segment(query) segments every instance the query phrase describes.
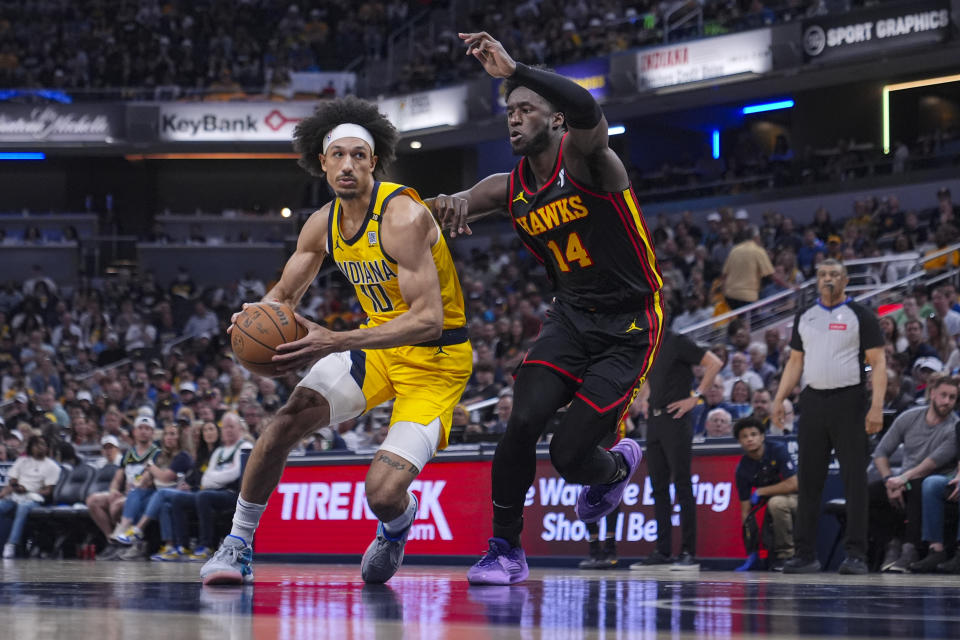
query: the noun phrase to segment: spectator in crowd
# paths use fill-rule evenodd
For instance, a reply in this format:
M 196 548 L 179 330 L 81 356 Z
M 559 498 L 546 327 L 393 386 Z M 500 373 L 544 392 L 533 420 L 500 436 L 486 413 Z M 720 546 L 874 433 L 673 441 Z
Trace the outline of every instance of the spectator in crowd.
M 728 406 L 724 401 L 724 384 L 718 375 L 707 388 L 703 396 L 703 400 L 692 409 L 693 429 L 694 436 L 705 434 L 705 426 L 710 412 L 718 408 L 727 410 L 728 416 L 730 413 Z
M 495 420 L 487 425 L 486 432 L 492 434 L 497 434 L 501 435 L 505 432 L 513 406 L 513 395 L 511 389 L 505 389 L 501 391 L 496 407 L 495 414 Z
M 732 419 L 730 412 L 723 408 L 717 408 L 712 410 L 708 413 L 705 428 L 706 438 L 729 438 L 733 436 Z
M 212 311 L 208 310 L 203 301 L 197 300 L 194 305 L 194 313 L 191 315 L 183 329 L 183 335 L 193 337 L 211 336 L 217 333 L 219 328 L 219 322 L 216 315 Z
M 934 290 L 931 296 L 931 300 L 934 310 L 933 315 L 940 320 L 945 330 L 945 333 L 950 339 L 955 341 L 960 332 L 960 314 L 951 308 L 951 296 L 955 297 L 955 289 L 947 286 L 940 286 Z
M 751 416 L 761 424 L 765 433 L 769 431 L 771 424 L 770 418 L 771 414 L 772 395 L 768 389 L 764 388 L 760 388 L 753 393 L 751 399 Z
M 733 378 L 730 393 L 730 400 L 727 404 L 730 413 L 737 419 L 748 416 L 752 411 L 751 399 L 753 394 L 751 387 L 744 379 L 738 378 Z
M 128 493 L 119 527 L 124 531 L 113 538 L 118 544 L 131 548 L 117 556 L 120 560 L 143 558 L 144 550 L 140 547 L 144 539 L 143 518 L 148 507 L 157 490 L 175 487 L 178 483 L 193 467 L 193 460 L 189 453 L 182 450 L 179 428 L 174 424 L 170 424 L 163 429 L 160 453 L 153 459 L 147 462 L 138 484 Z
M 918 561 L 921 538 L 922 480 L 930 475 L 946 473 L 956 460 L 955 409 L 960 384 L 956 379 L 946 376 L 939 376 L 930 384 L 929 406 L 910 409 L 896 418 L 873 453 L 873 461 L 881 480 L 870 484 L 870 497 L 875 527 L 881 527 L 892 535 L 895 542 L 890 545 L 882 567 L 883 571 L 909 573 L 911 563 Z M 894 473 L 889 460 L 896 449 L 903 445 L 903 459 L 900 473 Z
M 751 391 L 765 387 L 765 383 L 763 379 L 757 372 L 750 368 L 750 357 L 747 353 L 739 352 L 734 352 L 730 357 L 730 373 L 725 382 L 725 397 L 732 400 L 732 393 L 734 384 L 743 381 Z
M 107 434 L 100 438 L 101 454 L 90 463 L 98 469 L 110 465 L 119 467 L 122 460 L 122 454 L 119 441 L 114 435 Z
M 30 511 L 50 498 L 61 473 L 60 466 L 47 456 L 49 450 L 46 442 L 41 436 L 33 435 L 27 441 L 27 455 L 18 459 L 8 473 L 8 483 L 0 491 L 0 540 L 4 541 L 3 558 L 11 558 L 15 557 L 22 542 L 24 530 Z
M 795 463 L 783 444 L 766 440 L 766 428 L 755 416 L 739 419 L 734 427 L 734 433 L 744 453 L 735 470 L 736 484 L 741 507 L 741 523 L 745 521 L 753 506 L 765 500 L 774 542 L 770 570 L 782 571 L 785 563 L 794 555 L 793 524 L 797 514 L 797 495 L 798 487 Z
M 723 293 L 727 303 L 731 309 L 737 309 L 757 301 L 765 280 L 769 278 L 776 280 L 774 268 L 761 242 L 759 229 L 752 225 L 746 228 L 738 244 L 735 245 L 724 263 L 722 274 L 724 285 Z M 791 286 L 781 279 L 776 283 L 785 288 Z
M 768 348 L 766 344 L 761 342 L 754 342 L 749 345 L 747 351 L 750 359 L 749 370 L 757 375 L 762 382 L 762 387 L 768 386 L 770 380 L 776 373 L 776 367 L 771 364 L 767 361 Z
M 916 573 L 931 573 L 936 571 L 949 574 L 960 574 L 960 544 L 957 545 L 954 555 L 948 561 L 944 545 L 944 534 L 945 510 L 947 502 L 958 502 L 958 483 L 960 483 L 960 464 L 952 474 L 931 474 L 924 479 L 922 485 L 922 538 L 930 545 L 926 558 L 909 564 L 910 571 Z M 957 539 L 960 543 L 960 527 L 958 527 Z
M 198 545 L 189 556 L 190 560 L 204 561 L 210 557 L 219 545 L 214 526 L 217 512 L 231 511 L 235 508 L 242 471 L 242 452 L 252 449 L 252 443 L 240 437 L 244 434 L 245 427 L 240 416 L 233 412 L 226 412 L 223 417 L 221 427 L 221 446 L 212 452 L 207 468 L 202 477 L 199 491 L 195 493 L 180 492 L 171 496 L 170 503 L 176 547 L 185 547 L 185 514 L 196 511 L 199 529 Z
M 917 361 L 921 358 L 928 358 L 926 357 L 938 358 L 938 353 L 930 344 L 926 342 L 924 335 L 924 324 L 919 320 L 908 320 L 904 326 L 907 343 L 907 347 L 904 351 L 908 358 L 908 368 L 912 369 Z
M 151 417 L 141 416 L 135 420 L 133 432 L 133 446 L 124 454 L 119 468 L 111 481 L 108 491 L 95 493 L 87 497 L 86 502 L 91 518 L 107 539 L 108 544 L 99 557 L 110 558 L 120 553 L 123 549 L 121 545 L 115 543 L 115 537 L 124 533 L 129 524 L 121 527 L 121 520 L 127 495 L 133 489 L 138 486 L 146 470 L 148 462 L 152 462 L 160 453 L 161 449 L 153 443 L 155 423 Z

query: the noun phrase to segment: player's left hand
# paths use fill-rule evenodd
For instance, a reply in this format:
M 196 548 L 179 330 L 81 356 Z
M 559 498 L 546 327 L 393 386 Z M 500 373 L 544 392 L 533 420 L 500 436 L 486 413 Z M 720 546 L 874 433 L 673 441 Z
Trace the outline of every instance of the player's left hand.
M 698 404 L 698 398 L 691 395 L 690 397 L 679 400 L 672 403 L 667 406 L 667 411 L 672 414 L 673 419 L 679 419 L 691 411 Z
M 294 313 L 297 322 L 307 330 L 307 335 L 299 340 L 279 345 L 277 349 L 278 354 L 273 356 L 272 360 L 278 373 L 284 374 L 297 371 L 332 353 L 340 351 L 337 340 L 336 333 L 308 320 L 299 314 Z
M 483 66 L 489 75 L 496 78 L 506 78 L 512 75 L 516 70 L 516 62 L 505 50 L 502 44 L 486 32 L 477 33 L 459 33 L 458 35 L 467 45 L 467 55 L 473 55 Z
M 866 434 L 875 434 L 881 431 L 883 424 L 883 418 L 882 409 L 879 407 L 871 407 L 866 416 L 865 425 Z

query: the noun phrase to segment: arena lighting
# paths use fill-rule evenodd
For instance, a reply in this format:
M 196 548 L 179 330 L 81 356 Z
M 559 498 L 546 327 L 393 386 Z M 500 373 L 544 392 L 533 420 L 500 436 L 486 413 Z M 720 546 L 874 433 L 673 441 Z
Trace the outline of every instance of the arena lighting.
M 418 140 L 414 140 L 409 143 L 410 148 L 413 149 L 419 149 L 422 147 L 422 143 Z
M 291 217 L 292 213 L 291 209 L 288 207 L 283 207 L 280 212 L 280 214 L 283 218 L 287 218 Z
M 794 100 L 786 100 L 747 106 L 742 109 L 742 114 L 744 115 L 793 108 L 795 104 Z
M 608 136 L 612 136 L 619 135 L 625 133 L 625 125 L 613 125 L 608 127 Z
M 714 159 L 720 159 L 720 131 L 715 128 L 712 132 L 712 155 Z
M 909 82 L 895 84 L 885 85 L 882 90 L 883 150 L 884 154 L 889 154 L 891 150 L 890 127 L 890 93 L 897 91 L 955 82 L 960 81 L 960 74 L 944 76 Z
M 128 154 L 123 157 L 128 161 L 133 162 L 148 160 L 253 160 L 276 159 L 297 159 L 301 156 L 296 153 L 155 153 L 153 154 Z
M 0 160 L 5 161 L 40 161 L 46 158 L 45 153 L 41 152 L 0 152 Z

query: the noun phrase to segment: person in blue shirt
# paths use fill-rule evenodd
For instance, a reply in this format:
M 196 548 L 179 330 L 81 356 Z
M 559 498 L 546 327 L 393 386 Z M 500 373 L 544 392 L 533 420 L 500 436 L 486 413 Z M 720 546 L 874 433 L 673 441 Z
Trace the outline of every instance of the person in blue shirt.
M 772 551 L 771 570 L 782 571 L 785 561 L 794 555 L 793 524 L 797 512 L 798 486 L 796 465 L 784 444 L 772 441 L 766 442 L 763 422 L 751 416 L 737 420 L 734 426 L 734 434 L 745 454 L 737 465 L 735 475 L 738 494 L 741 506 L 741 521 L 745 522 L 753 507 L 763 500 L 767 501 L 767 510 L 773 534 L 774 545 Z M 744 566 L 748 568 L 755 560 L 750 557 Z

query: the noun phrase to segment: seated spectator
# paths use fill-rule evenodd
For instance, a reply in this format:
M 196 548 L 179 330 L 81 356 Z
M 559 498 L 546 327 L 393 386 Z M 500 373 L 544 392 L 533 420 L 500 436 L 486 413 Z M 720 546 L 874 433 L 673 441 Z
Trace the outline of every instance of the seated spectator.
M 909 361 L 908 368 L 912 370 L 917 360 L 921 358 L 928 357 L 938 358 L 937 351 L 926 341 L 924 333 L 924 324 L 919 320 L 908 320 L 904 326 L 905 335 L 907 342 L 907 346 L 904 352 L 908 357 Z
M 494 363 L 488 360 L 478 361 L 474 368 L 472 380 L 467 386 L 463 396 L 465 404 L 472 404 L 497 397 L 501 387 L 495 380 L 495 374 L 496 368 Z
M 956 457 L 955 424 L 958 418 L 953 412 L 958 397 L 958 380 L 945 376 L 935 378 L 931 385 L 928 406 L 910 409 L 897 417 L 873 453 L 873 462 L 882 480 L 870 483 L 871 527 L 892 537 L 881 570 L 885 572 L 907 573 L 912 562 L 918 561 L 918 551 L 921 540 L 922 479 L 934 473 L 946 473 Z M 901 444 L 903 448 L 903 460 L 900 474 L 894 474 L 888 460 Z
M 737 488 L 741 506 L 741 523 L 745 521 L 752 507 L 766 499 L 768 517 L 773 533 L 774 544 L 770 569 L 774 571 L 782 571 L 785 562 L 794 555 L 793 524 L 796 517 L 798 505 L 798 489 L 796 466 L 785 445 L 765 439 L 765 427 L 759 420 L 752 416 L 737 421 L 733 432 L 745 454 L 738 463 L 735 474 Z
M 486 426 L 487 433 L 502 435 L 506 430 L 513 406 L 513 395 L 511 389 L 505 389 L 500 392 L 500 397 L 497 403 L 495 413 L 496 415 L 495 420 Z
M 736 352 L 730 356 L 730 375 L 725 382 L 725 398 L 730 400 L 732 396 L 732 388 L 736 381 L 743 381 L 748 385 L 750 392 L 765 387 L 765 383 L 761 376 L 749 368 L 749 357 L 746 353 Z
M 777 372 L 776 368 L 767 361 L 767 356 L 768 348 L 766 344 L 761 342 L 755 342 L 750 344 L 747 350 L 750 360 L 749 371 L 755 373 L 762 381 L 764 386 L 768 385 L 771 377 Z
M 958 499 L 958 483 L 960 483 L 960 464 L 952 474 L 932 474 L 924 479 L 922 485 L 922 537 L 929 545 L 927 556 L 922 560 L 910 564 L 910 571 L 917 573 L 931 573 L 937 571 L 950 574 L 960 573 L 960 526 L 957 533 L 958 544 L 953 557 L 948 561 L 944 545 L 944 514 L 947 501 L 956 503 Z
M 144 539 L 144 531 L 139 524 L 153 496 L 158 489 L 173 488 L 192 469 L 193 459 L 187 452 L 182 450 L 179 428 L 172 424 L 164 428 L 161 443 L 161 451 L 154 459 L 147 462 L 136 487 L 129 492 L 125 503 L 120 525 L 125 531 L 114 538 L 117 543 L 131 548 L 116 557 L 123 560 L 143 558 L 142 543 Z
M 27 455 L 18 459 L 8 472 L 8 483 L 0 491 L 0 540 L 4 541 L 3 558 L 11 558 L 15 557 L 22 542 L 24 530 L 30 511 L 50 498 L 61 473 L 61 467 L 48 456 L 48 445 L 42 437 L 34 435 L 27 440 Z
M 458 444 L 464 442 L 465 432 L 470 420 L 469 413 L 464 404 L 458 404 L 453 411 L 451 423 L 451 429 L 449 438 L 450 444 Z
M 86 503 L 92 519 L 108 541 L 107 546 L 98 557 L 106 559 L 116 556 L 123 550 L 122 546 L 115 543 L 115 537 L 124 533 L 127 527 L 121 527 L 120 523 L 127 495 L 131 490 L 137 486 L 146 469 L 147 463 L 153 461 L 160 453 L 160 449 L 153 442 L 155 424 L 152 418 L 141 416 L 136 419 L 133 436 L 133 445 L 123 456 L 119 468 L 111 481 L 108 491 L 95 493 L 87 497 Z
M 242 420 L 236 413 L 229 412 L 223 415 L 221 427 L 222 445 L 212 453 L 209 464 L 201 480 L 199 492 L 193 493 L 177 493 L 172 496 L 169 506 L 172 516 L 174 535 L 178 547 L 184 546 L 186 539 L 185 514 L 196 510 L 199 529 L 199 544 L 188 557 L 192 560 L 204 561 L 210 557 L 218 545 L 214 526 L 216 514 L 222 511 L 232 511 L 235 507 L 240 485 L 242 468 L 242 452 L 253 448 L 247 439 L 241 439 L 245 429 Z
M 751 416 L 759 421 L 763 428 L 764 432 L 768 431 L 771 425 L 771 410 L 772 394 L 766 388 L 762 388 L 754 392 L 751 399 Z
M 120 443 L 116 437 L 108 434 L 101 437 L 100 441 L 101 449 L 101 456 L 93 459 L 89 464 L 99 469 L 109 465 L 120 466 L 122 459 L 122 453 L 120 449 Z
M 730 413 L 726 410 L 722 408 L 717 408 L 712 410 L 708 413 L 705 428 L 706 438 L 729 438 L 733 436 L 732 423 L 732 418 Z
M 753 393 L 750 385 L 742 379 L 734 378 L 732 386 L 730 390 L 730 400 L 728 403 L 728 408 L 732 416 L 737 419 L 750 415 L 752 411 L 752 406 L 751 401 Z
M 778 427 L 771 421 L 768 422 L 769 428 L 767 432 L 770 435 L 780 436 L 795 433 L 796 416 L 793 403 L 790 399 L 784 399 L 783 403 L 784 411 L 783 427 Z
M 684 312 L 676 316 L 671 325 L 673 331 L 678 332 L 686 328 L 710 319 L 713 315 L 713 309 L 709 306 L 705 306 L 703 296 L 699 291 L 691 291 L 684 296 Z
M 724 382 L 717 376 L 714 380 L 713 384 L 707 389 L 702 402 L 696 405 L 692 411 L 693 423 L 693 431 L 694 435 L 703 434 L 709 413 L 715 409 L 726 409 L 730 415 L 729 407 L 724 401 Z

